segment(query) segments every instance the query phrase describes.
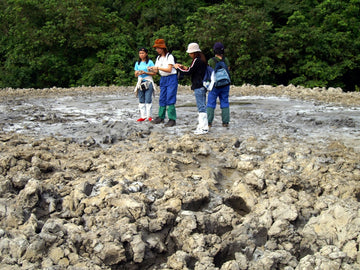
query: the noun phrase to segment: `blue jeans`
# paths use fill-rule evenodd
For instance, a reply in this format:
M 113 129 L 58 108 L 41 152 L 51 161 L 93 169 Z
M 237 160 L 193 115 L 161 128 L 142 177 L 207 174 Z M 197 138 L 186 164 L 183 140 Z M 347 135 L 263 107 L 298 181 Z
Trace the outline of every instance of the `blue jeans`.
M 138 91 L 139 103 L 148 103 L 148 104 L 152 103 L 153 88 L 153 84 L 152 83 L 149 85 L 149 89 L 148 89 L 145 91 L 140 90 Z
M 220 108 L 228 108 L 229 106 L 229 93 L 230 87 L 229 85 L 221 88 L 216 88 L 214 87 L 212 91 L 209 92 L 208 97 L 208 102 L 207 107 L 209 107 L 215 109 L 216 107 L 216 103 L 217 97 L 219 97 L 220 103 Z
M 203 87 L 195 89 L 194 88 L 194 92 L 197 106 L 198 110 L 198 112 L 206 112 L 206 92 L 207 92 L 205 88 Z

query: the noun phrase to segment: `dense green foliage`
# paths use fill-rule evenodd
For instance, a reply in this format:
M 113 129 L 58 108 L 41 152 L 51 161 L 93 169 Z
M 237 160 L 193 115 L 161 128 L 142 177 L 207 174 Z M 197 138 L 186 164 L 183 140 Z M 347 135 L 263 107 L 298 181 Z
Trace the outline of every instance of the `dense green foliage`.
M 143 46 L 150 48 L 150 57 L 155 61 L 156 53 L 151 47 L 156 38 L 164 38 L 168 46 L 180 62 L 189 63 L 190 59 L 185 53 L 188 42 L 198 42 L 208 58 L 212 57 L 212 45 L 217 41 L 223 42 L 226 48 L 226 55 L 230 61 L 233 84 L 238 85 L 245 83 L 256 84 L 292 84 L 310 87 L 320 86 L 331 87 L 341 87 L 346 90 L 360 90 L 360 0 L 246 0 L 211 1 L 199 0 L 146 0 L 140 1 L 118 0 L 66 0 L 62 1 L 48 0 L 0 0 L 0 87 L 31 87 L 40 88 L 56 86 L 63 87 L 83 85 L 134 85 L 133 66 L 138 57 L 137 48 Z

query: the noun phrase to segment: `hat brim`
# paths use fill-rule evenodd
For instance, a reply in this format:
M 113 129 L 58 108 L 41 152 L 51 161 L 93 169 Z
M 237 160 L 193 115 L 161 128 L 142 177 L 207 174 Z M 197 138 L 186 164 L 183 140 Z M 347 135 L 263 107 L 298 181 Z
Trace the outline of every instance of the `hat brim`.
M 188 50 L 185 52 L 190 53 L 202 52 L 200 51 L 202 50 Z
M 153 45 L 153 48 L 159 48 L 163 49 L 167 48 L 166 45 L 160 44 L 157 44 Z

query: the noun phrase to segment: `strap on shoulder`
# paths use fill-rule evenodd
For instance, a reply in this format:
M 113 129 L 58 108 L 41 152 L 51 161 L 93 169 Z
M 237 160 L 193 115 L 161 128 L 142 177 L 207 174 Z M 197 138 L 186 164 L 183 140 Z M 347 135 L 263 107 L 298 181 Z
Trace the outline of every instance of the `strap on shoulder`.
M 212 59 L 216 62 L 215 63 L 221 62 L 221 61 L 225 63 L 225 55 L 220 61 L 215 55 Z

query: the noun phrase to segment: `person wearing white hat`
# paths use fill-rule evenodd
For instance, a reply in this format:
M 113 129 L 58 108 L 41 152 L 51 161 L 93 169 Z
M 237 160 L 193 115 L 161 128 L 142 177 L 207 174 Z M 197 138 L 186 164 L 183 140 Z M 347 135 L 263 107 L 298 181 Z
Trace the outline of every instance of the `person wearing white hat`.
M 203 80 L 205 73 L 207 65 L 207 61 L 205 56 L 197 43 L 190 43 L 186 51 L 193 60 L 192 61 L 191 66 L 187 67 L 181 64 L 175 64 L 175 68 L 185 75 L 190 75 L 192 84 L 190 89 L 194 90 L 195 97 L 198 111 L 198 124 L 194 134 L 206 134 L 208 131 L 208 122 L 206 108 L 206 93 L 207 91 L 203 85 Z

